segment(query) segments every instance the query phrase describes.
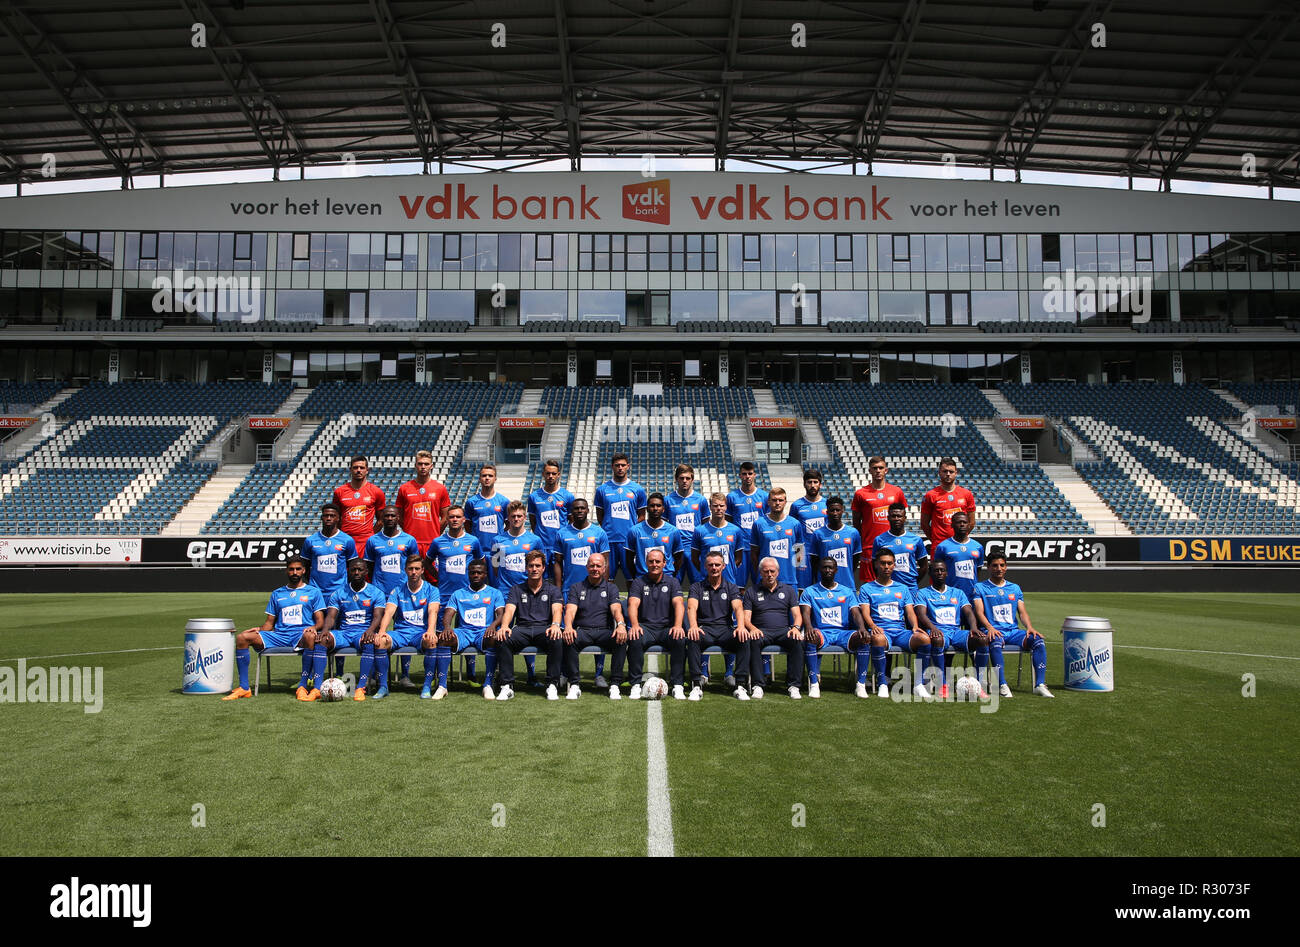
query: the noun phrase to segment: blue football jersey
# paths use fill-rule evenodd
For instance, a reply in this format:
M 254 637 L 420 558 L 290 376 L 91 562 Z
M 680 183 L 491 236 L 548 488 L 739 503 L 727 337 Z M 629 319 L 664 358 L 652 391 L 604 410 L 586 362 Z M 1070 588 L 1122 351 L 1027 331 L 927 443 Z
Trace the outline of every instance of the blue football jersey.
M 960 589 L 970 598 L 974 596 L 980 567 L 984 558 L 984 550 L 981 544 L 970 538 L 965 543 L 959 543 L 951 537 L 939 543 L 934 549 L 932 558 L 936 562 L 942 561 L 946 563 L 948 572 L 947 583 Z
M 929 558 L 927 542 L 920 534 L 906 532 L 897 536 L 890 532 L 886 532 L 877 536 L 873 544 L 872 559 L 880 548 L 888 548 L 894 555 L 896 561 L 892 578 L 915 590 L 918 584 L 918 562 Z
M 826 526 L 816 532 L 810 542 L 812 554 L 820 559 L 829 557 L 836 561 L 837 567 L 836 581 L 853 589 L 856 579 L 853 569 L 854 556 L 862 553 L 862 545 L 859 531 L 852 526 L 844 525 L 838 530 L 833 530 Z
M 949 584 L 941 593 L 931 586 L 920 589 L 913 594 L 914 606 L 925 608 L 928 619 L 944 633 L 957 630 L 964 626 L 961 616 L 962 608 L 971 604 L 963 590 Z
M 371 580 L 388 595 L 397 587 L 406 583 L 405 569 L 408 559 L 421 554 L 418 543 L 414 537 L 400 529 L 396 536 L 391 537 L 382 532 L 373 534 L 367 542 L 364 557 L 373 564 Z
M 506 529 L 505 512 L 510 500 L 498 491 L 490 498 L 484 498 L 479 492 L 468 498 L 465 504 L 466 522 L 467 529 L 478 538 L 483 549 L 490 550 L 493 542 L 499 534 L 504 533 Z
M 325 601 L 318 587 L 310 584 L 305 584 L 297 589 L 291 589 L 287 586 L 283 586 L 271 593 L 266 610 L 267 615 L 275 618 L 275 632 L 301 632 L 313 627 L 315 622 L 314 613 L 325 609 Z
M 431 542 L 428 552 L 431 557 L 436 559 L 440 596 L 445 600 L 460 589 L 468 587 L 467 569 L 470 562 L 483 557 L 482 547 L 477 537 L 463 530 L 460 536 L 454 537 L 445 532 Z
M 905 605 L 913 604 L 912 592 L 909 587 L 897 581 L 892 581 L 887 585 L 882 585 L 877 581 L 861 584 L 858 593 L 859 604 L 868 606 L 873 621 L 878 627 L 887 632 L 902 632 L 908 630 Z
M 767 513 L 768 492 L 756 487 L 754 493 L 746 494 L 739 488 L 733 490 L 726 496 L 726 516 L 748 535 L 758 519 Z
M 550 554 L 556 550 L 559 531 L 568 523 L 569 509 L 575 498 L 572 492 L 562 486 L 553 493 L 547 493 L 543 487 L 539 487 L 530 494 L 527 500 L 527 509 L 533 523 L 533 532 L 540 536 L 549 560 Z
M 799 604 L 809 606 L 813 625 L 820 630 L 854 630 L 855 626 L 850 613 L 859 604 L 852 587 L 837 584 L 833 589 L 827 589 L 819 582 L 805 589 L 800 595 Z
M 751 532 L 751 545 L 757 547 L 758 551 L 750 565 L 751 574 L 756 576 L 758 563 L 764 558 L 772 556 L 778 563 L 778 581 L 799 588 L 799 570 L 804 564 L 807 554 L 803 526 L 794 516 L 787 515 L 778 522 L 772 520 L 767 516 L 760 517 L 755 523 Z
M 811 502 L 805 495 L 797 499 L 791 504 L 789 512 L 802 522 L 808 535 L 813 535 L 826 524 L 826 507 L 827 499 L 823 497 Z
M 691 539 L 696 527 L 708 519 L 710 514 L 707 500 L 697 492 L 693 492 L 684 498 L 675 489 L 665 494 L 666 520 L 677 528 L 683 535 L 684 548 L 690 549 Z
M 648 571 L 645 560 L 645 553 L 656 546 L 664 551 L 666 563 L 665 568 L 670 574 L 674 572 L 674 554 L 678 552 L 686 553 L 682 533 L 676 527 L 664 520 L 657 528 L 652 528 L 647 520 L 632 526 L 627 541 L 627 548 L 634 552 L 636 575 L 644 575 Z
M 387 603 L 387 598 L 381 589 L 372 583 L 367 582 L 359 592 L 353 589 L 349 583 L 334 592 L 328 602 L 328 607 L 338 609 L 337 627 L 342 628 L 365 630 L 369 628 L 375 611 L 382 611 Z
M 347 533 L 337 530 L 332 536 L 326 537 L 320 530 L 304 539 L 301 554 L 309 564 L 309 582 L 319 588 L 326 597 L 347 583 L 347 561 L 357 556 L 355 541 Z
M 512 536 L 508 531 L 499 535 L 494 542 L 491 551 L 495 587 L 503 592 L 527 580 L 525 558 L 530 551 L 539 550 L 545 553 L 544 543 L 539 535 L 526 529 L 520 536 Z
M 1023 599 L 1023 592 L 1019 585 L 1005 580 L 1000 587 L 989 581 L 982 581 L 976 585 L 975 596 L 982 601 L 984 614 L 987 620 L 994 629 L 1004 634 L 1015 631 L 1018 626 L 1018 612 L 1019 604 Z
M 413 592 L 406 581 L 400 587 L 388 595 L 388 603 L 398 605 L 394 618 L 394 626 L 409 631 L 423 631 L 430 627 L 437 628 L 437 614 L 440 604 L 440 597 L 438 587 L 426 581 L 422 581 L 421 586 Z M 428 624 L 431 614 L 434 618 L 433 625 Z
M 646 507 L 647 491 L 640 485 L 630 480 L 620 485 L 610 479 L 596 489 L 595 506 L 600 513 L 599 525 L 604 529 L 610 543 L 626 543 L 628 534 L 638 519 L 638 512 Z
M 610 544 L 607 534 L 600 526 L 590 523 L 580 531 L 569 525 L 564 527 L 560 532 L 556 551 L 562 555 L 562 586 L 565 590 L 572 584 L 586 578 L 586 563 L 591 553 L 599 552 L 605 555 L 607 560 L 610 553 Z
M 457 626 L 479 632 L 486 628 L 494 620 L 496 608 L 504 608 L 504 597 L 499 589 L 486 585 L 478 591 L 469 588 L 460 590 L 453 595 L 446 606 L 457 611 Z
M 747 581 L 746 562 L 749 555 L 749 532 L 730 522 L 726 522 L 720 527 L 716 527 L 709 520 L 697 527 L 692 537 L 692 548 L 698 555 L 700 566 L 698 573 L 701 580 L 705 575 L 705 556 L 712 551 L 720 551 L 724 556 L 723 578 L 743 588 Z

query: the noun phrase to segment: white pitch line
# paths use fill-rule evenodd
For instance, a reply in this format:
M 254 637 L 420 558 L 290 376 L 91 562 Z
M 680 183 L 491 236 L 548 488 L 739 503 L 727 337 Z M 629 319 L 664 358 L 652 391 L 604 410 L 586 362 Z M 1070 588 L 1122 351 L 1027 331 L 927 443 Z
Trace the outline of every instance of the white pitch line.
M 1118 645 L 1119 648 L 1163 651 L 1167 652 L 1231 656 L 1300 661 L 1300 656 L 1286 656 L 1246 653 L 1203 650 L 1164 648 L 1160 647 L 1125 645 Z
M 649 857 L 671 857 L 675 854 L 666 759 L 666 750 L 662 716 L 662 701 L 647 701 L 647 812 L 648 820 L 647 853 Z M 658 654 L 648 655 L 647 671 L 658 672 Z
M 14 662 L 22 660 L 31 661 L 57 658 L 120 654 L 169 650 L 182 650 L 184 646 L 166 646 L 166 647 L 130 649 L 109 651 L 81 652 L 38 656 L 14 657 L 0 658 L 0 662 Z

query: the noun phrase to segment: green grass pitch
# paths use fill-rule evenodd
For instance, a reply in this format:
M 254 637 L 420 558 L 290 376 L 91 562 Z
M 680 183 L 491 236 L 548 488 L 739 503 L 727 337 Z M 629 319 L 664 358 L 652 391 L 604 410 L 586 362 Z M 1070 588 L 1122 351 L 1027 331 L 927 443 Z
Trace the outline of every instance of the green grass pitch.
M 740 703 L 712 686 L 701 703 L 662 703 L 675 853 L 682 855 L 1295 855 L 1300 809 L 1293 787 L 1300 734 L 1300 595 L 1030 594 L 1027 605 L 1048 641 L 1050 701 L 1030 695 L 1028 679 L 990 715 L 973 705 L 901 703 L 853 698 L 847 678 L 823 672 L 824 698 L 791 703 L 778 685 L 764 702 Z M 293 660 L 273 661 L 274 679 L 257 699 L 232 702 L 180 693 L 183 627 L 188 617 L 228 616 L 242 628 L 259 622 L 266 594 L 1 595 L 0 664 L 104 667 L 103 712 L 87 715 L 79 704 L 1 703 L 0 855 L 645 855 L 647 848 L 647 705 L 587 692 L 580 702 L 549 702 L 525 686 L 511 703 L 488 703 L 463 684 L 439 704 L 397 690 L 387 702 L 300 704 L 290 697 L 298 668 Z M 1107 695 L 1063 690 L 1060 628 L 1067 614 L 1103 615 L 1116 628 L 1116 692 Z

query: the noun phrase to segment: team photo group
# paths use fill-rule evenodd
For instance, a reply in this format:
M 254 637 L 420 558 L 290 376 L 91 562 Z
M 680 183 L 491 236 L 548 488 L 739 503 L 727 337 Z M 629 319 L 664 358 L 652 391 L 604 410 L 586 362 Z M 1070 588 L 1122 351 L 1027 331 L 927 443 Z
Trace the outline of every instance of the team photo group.
M 388 697 L 391 655 L 400 658 L 399 686 L 415 689 L 409 670 L 413 655 L 423 655 L 422 700 L 446 697 L 453 656 L 463 651 L 472 683 L 478 654 L 484 657 L 483 698 L 504 701 L 515 696 L 515 656 L 524 653 L 529 685 L 542 688 L 548 701 L 582 696 L 579 654 L 595 651 L 594 689 L 614 699 L 650 699 L 701 700 L 709 678 L 709 649 L 725 657 L 724 691 L 739 700 L 763 699 L 777 654 L 785 656 L 784 689 L 790 699 L 820 698 L 823 654 L 851 654 L 856 661 L 855 696 L 889 698 L 888 655 L 915 656 L 914 700 L 989 698 L 983 680 L 1004 699 L 1013 696 L 1004 674 L 1004 648 L 1032 655 L 1034 695 L 1053 697 L 1046 685 L 1046 644 L 1030 620 L 1021 588 L 1007 579 L 1007 559 L 970 538 L 976 516 L 975 496 L 957 484 L 957 462 L 945 457 L 938 465 L 938 483 L 921 500 L 919 532 L 908 531 L 908 503 L 901 489 L 889 483 L 886 458 L 869 458 L 870 481 L 849 499 L 822 496 L 822 473 L 804 470 L 804 495 L 790 502 L 784 489 L 761 490 L 753 463 L 739 465 L 740 486 L 728 494 L 696 492 L 694 468 L 681 463 L 667 492 L 649 492 L 633 479 L 627 454 L 614 454 L 609 477 L 588 501 L 561 486 L 562 464 L 546 460 L 542 485 L 521 501 L 497 492 L 495 464 L 481 466 L 478 492 L 458 505 L 432 473 L 432 453 L 417 452 L 414 475 L 391 501 L 370 479 L 367 457 L 352 457 L 348 478 L 320 508 L 320 526 L 285 563 L 286 583 L 270 595 L 263 624 L 235 636 L 239 684 L 224 700 L 248 698 L 250 662 L 267 647 L 301 652 L 300 701 L 342 698 L 343 682 L 326 676 L 331 657 L 340 678 L 346 656 L 360 656 L 353 701 Z M 948 653 L 971 657 L 978 677 L 950 675 Z M 646 674 L 647 655 L 667 655 L 667 679 Z

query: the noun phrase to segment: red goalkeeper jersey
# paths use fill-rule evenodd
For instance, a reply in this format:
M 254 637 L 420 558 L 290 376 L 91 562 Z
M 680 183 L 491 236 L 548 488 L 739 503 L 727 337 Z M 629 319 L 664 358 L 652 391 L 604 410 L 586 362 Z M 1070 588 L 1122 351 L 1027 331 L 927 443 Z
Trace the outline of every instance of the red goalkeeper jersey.
M 951 517 L 959 511 L 973 515 L 975 511 L 975 499 L 970 491 L 955 484 L 951 492 L 937 486 L 926 493 L 922 501 L 921 514 L 923 524 L 927 515 L 931 518 L 928 538 L 932 547 L 953 536 Z
M 344 509 L 340 528 L 354 539 L 359 554 L 364 551 L 366 542 L 376 530 L 377 516 L 386 504 L 385 495 L 381 489 L 369 481 L 364 481 L 359 489 L 354 490 L 349 481 L 335 488 L 332 499 Z
M 415 538 L 423 551 L 442 532 L 441 515 L 450 505 L 450 497 L 444 485 L 435 479 L 431 478 L 422 485 L 413 479 L 399 486 L 397 497 L 397 507 L 401 515 L 402 529 Z

